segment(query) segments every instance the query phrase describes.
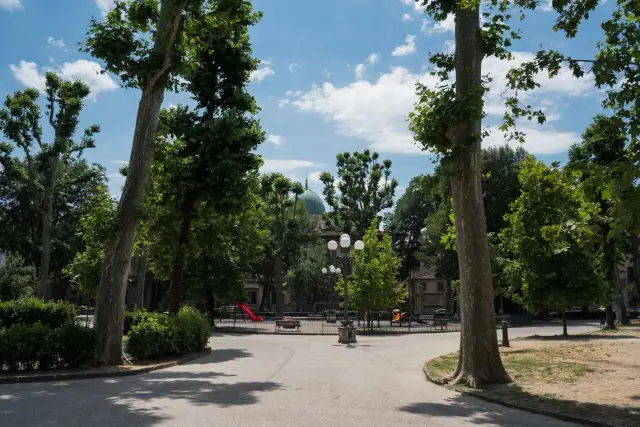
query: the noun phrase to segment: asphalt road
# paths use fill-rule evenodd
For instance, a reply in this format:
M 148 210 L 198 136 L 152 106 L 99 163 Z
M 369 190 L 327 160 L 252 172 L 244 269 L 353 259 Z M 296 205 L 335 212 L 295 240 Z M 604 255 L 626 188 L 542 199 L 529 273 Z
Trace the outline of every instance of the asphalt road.
M 421 371 L 422 364 L 430 358 L 456 350 L 460 334 L 455 333 L 421 334 L 398 336 L 360 336 L 358 344 L 351 346 L 338 345 L 336 336 L 251 335 L 243 336 L 215 334 L 211 339 L 212 354 L 189 364 L 140 376 L 52 383 L 0 385 L 0 426 L 5 427 L 98 427 L 201 426 L 230 427 L 265 426 L 402 426 L 491 427 L 495 426 L 570 427 L 574 425 L 461 396 L 427 382 Z M 538 334 L 553 335 L 561 332 L 559 325 L 533 328 L 513 328 L 510 337 Z M 594 329 L 596 325 L 570 326 L 573 334 Z

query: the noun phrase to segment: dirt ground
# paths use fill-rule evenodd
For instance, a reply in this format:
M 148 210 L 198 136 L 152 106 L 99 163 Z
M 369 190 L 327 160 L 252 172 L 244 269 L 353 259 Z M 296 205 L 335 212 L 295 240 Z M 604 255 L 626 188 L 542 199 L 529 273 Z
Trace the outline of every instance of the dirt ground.
M 555 412 L 563 413 L 629 427 L 640 427 L 640 323 L 636 322 L 632 326 L 621 327 L 616 331 L 606 331 L 566 337 L 530 337 L 512 340 L 510 348 L 501 348 L 503 363 L 513 379 L 513 384 L 486 389 L 479 392 L 506 401 Z M 457 361 L 457 353 L 429 361 L 426 365 L 432 376 L 444 376 L 452 371 Z

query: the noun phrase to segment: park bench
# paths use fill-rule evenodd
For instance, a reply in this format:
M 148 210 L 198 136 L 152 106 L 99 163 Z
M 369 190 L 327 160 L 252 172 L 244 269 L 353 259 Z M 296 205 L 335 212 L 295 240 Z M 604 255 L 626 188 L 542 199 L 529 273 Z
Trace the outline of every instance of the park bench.
M 298 320 L 288 319 L 285 319 L 281 320 L 276 320 L 276 326 L 279 330 L 280 328 L 287 329 L 296 329 L 299 331 L 301 326 L 301 322 Z
M 430 327 L 432 329 L 437 328 L 435 327 L 440 327 L 441 330 L 447 327 L 448 323 L 448 319 L 449 318 L 445 317 L 434 316 L 433 321 L 433 322 Z

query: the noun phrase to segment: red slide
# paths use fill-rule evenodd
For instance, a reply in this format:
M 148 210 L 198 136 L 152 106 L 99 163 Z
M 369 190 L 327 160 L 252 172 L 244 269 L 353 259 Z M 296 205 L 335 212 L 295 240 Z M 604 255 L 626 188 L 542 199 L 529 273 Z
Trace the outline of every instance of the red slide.
M 238 304 L 238 307 L 245 311 L 250 319 L 255 322 L 263 322 L 264 318 L 261 316 L 256 316 L 246 304 Z

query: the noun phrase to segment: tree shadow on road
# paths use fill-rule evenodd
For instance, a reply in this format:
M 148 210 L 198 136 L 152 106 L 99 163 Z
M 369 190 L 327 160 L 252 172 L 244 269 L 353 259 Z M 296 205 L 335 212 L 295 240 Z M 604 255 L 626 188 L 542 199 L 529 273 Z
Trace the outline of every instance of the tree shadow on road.
M 569 341 L 580 342 L 596 340 L 609 340 L 632 339 L 640 339 L 640 337 L 636 335 L 620 334 L 580 334 L 578 335 L 567 335 L 569 336 L 560 335 L 546 336 L 536 335 L 525 337 L 520 337 L 516 339 L 518 341 L 522 340 L 541 341 Z
M 68 427 L 150 427 L 172 420 L 175 425 L 183 422 L 174 418 L 177 412 L 185 413 L 183 404 L 201 407 L 211 406 L 221 408 L 258 404 L 261 394 L 283 388 L 280 384 L 268 381 L 255 381 L 243 382 L 235 380 L 235 375 L 215 371 L 216 363 L 252 356 L 248 351 L 235 349 L 214 350 L 211 354 L 192 363 L 191 369 L 186 365 L 138 376 L 49 383 L 15 384 L 3 387 L 0 397 L 0 426 L 5 427 L 19 427 L 37 425 L 58 425 Z M 176 413 L 172 413 L 174 404 Z M 191 421 L 184 420 L 185 425 Z

